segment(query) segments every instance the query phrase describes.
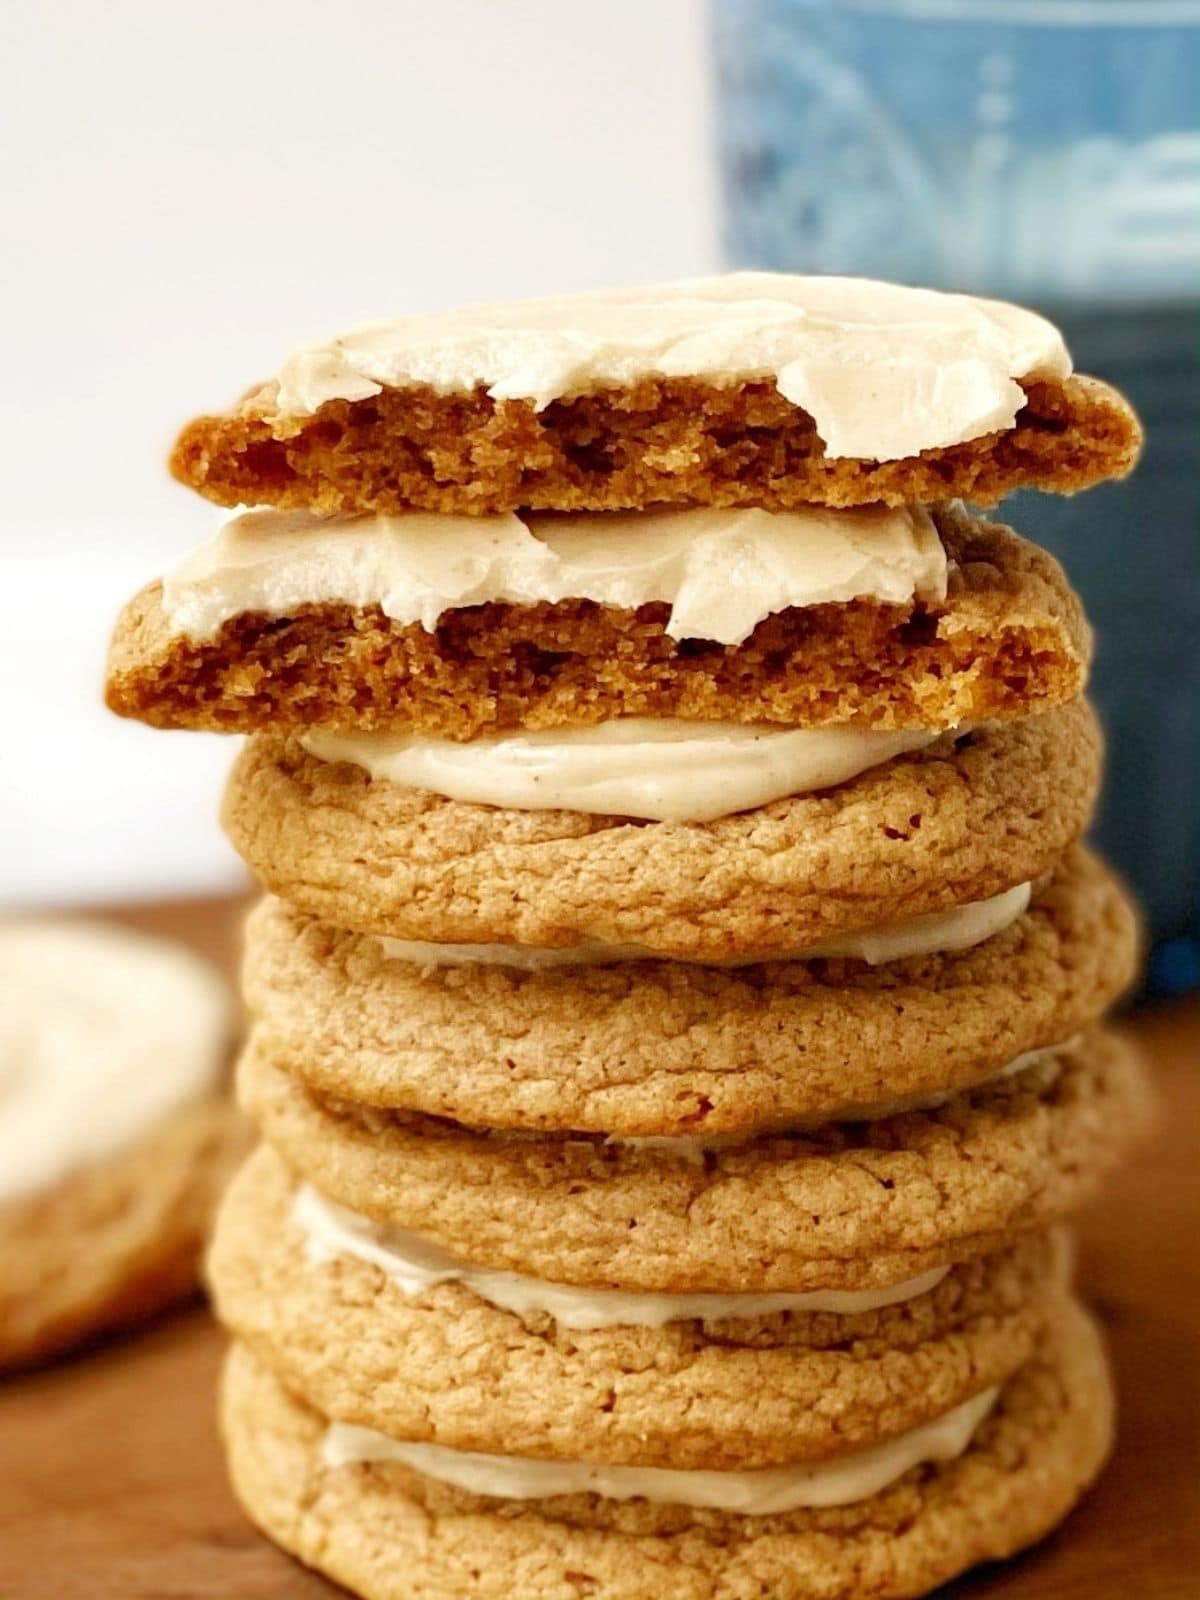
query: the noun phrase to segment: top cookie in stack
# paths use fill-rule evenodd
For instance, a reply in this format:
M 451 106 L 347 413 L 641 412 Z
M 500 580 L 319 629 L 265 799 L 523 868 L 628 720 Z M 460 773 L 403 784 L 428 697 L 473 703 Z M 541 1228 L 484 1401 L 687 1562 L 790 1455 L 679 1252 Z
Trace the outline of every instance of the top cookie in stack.
M 183 431 L 171 461 L 177 478 L 222 505 L 248 503 L 338 513 L 426 511 L 473 514 L 527 509 L 622 510 L 674 505 L 752 506 L 781 511 L 803 505 L 911 504 L 960 497 L 988 505 L 1020 486 L 1068 493 L 1129 470 L 1137 451 L 1138 425 L 1123 398 L 1095 379 L 1075 376 L 1061 337 L 1047 321 L 1009 304 L 854 279 L 740 273 L 659 286 L 470 308 L 373 324 L 294 354 L 275 381 L 252 391 L 231 414 L 199 418 Z

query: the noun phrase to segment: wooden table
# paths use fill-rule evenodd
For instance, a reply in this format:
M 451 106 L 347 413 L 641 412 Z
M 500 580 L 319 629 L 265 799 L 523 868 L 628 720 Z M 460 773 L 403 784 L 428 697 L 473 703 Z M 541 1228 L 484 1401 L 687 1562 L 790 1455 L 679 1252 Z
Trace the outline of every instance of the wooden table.
M 223 1341 L 203 1310 L 193 1308 L 132 1338 L 0 1387 L 0 1600 L 329 1600 L 341 1591 L 290 1561 L 249 1528 L 226 1488 L 211 1401 Z M 1161 1138 L 1083 1219 L 1082 1281 L 1108 1327 L 1121 1392 L 1122 1418 L 1119 1452 L 1099 1486 L 1059 1534 L 1018 1562 L 976 1575 L 945 1592 L 965 1600 L 1196 1600 L 1200 1593 L 1200 1287 L 1196 1174 L 1200 1171 L 1200 1005 L 1147 1010 L 1129 1021 L 1158 1062 L 1167 1109 Z M 147 907 L 120 913 L 130 923 L 179 935 L 232 965 L 237 907 L 228 900 Z

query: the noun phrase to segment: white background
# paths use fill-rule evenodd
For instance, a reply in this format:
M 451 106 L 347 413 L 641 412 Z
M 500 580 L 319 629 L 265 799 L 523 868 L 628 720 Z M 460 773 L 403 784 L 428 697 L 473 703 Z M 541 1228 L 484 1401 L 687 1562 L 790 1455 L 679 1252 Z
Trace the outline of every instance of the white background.
M 8 903 L 135 898 L 237 882 L 238 870 L 214 820 L 230 743 L 215 736 L 155 733 L 105 714 L 98 699 L 106 637 L 119 602 L 210 531 L 218 513 L 168 480 L 161 464 L 178 424 L 272 373 L 291 346 L 357 321 L 466 300 L 643 281 L 709 270 L 717 261 L 702 0 L 344 0 L 214 0 L 196 9 L 167 0 L 42 0 L 4 6 L 0 32 L 3 296 L 3 497 L 0 635 L 0 899 Z

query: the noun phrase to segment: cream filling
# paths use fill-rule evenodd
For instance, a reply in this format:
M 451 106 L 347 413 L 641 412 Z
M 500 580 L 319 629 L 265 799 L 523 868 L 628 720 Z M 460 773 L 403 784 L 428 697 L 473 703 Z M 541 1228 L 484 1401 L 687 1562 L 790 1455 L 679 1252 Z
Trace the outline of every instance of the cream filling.
M 828 458 L 900 459 L 1012 427 L 1025 398 L 1018 378 L 1068 376 L 1072 360 L 1054 325 L 1028 310 L 1002 302 L 862 279 L 742 271 L 728 275 L 516 302 L 472 305 L 437 314 L 408 316 L 366 325 L 293 353 L 281 369 L 275 406 L 278 415 L 309 415 L 329 399 L 363 400 L 387 389 L 423 384 L 443 393 L 485 388 L 496 399 L 529 399 L 539 410 L 561 395 L 653 377 L 696 377 L 724 385 L 751 378 L 772 378 L 782 396 L 812 415 Z
M 595 1494 L 611 1499 L 641 1498 L 656 1503 L 713 1509 L 750 1516 L 780 1514 L 799 1509 L 849 1505 L 871 1497 L 920 1464 L 953 1461 L 964 1453 L 977 1429 L 996 1402 L 1000 1390 L 993 1386 L 924 1424 L 885 1442 L 827 1460 L 752 1471 L 701 1471 L 554 1461 L 462 1451 L 428 1443 L 397 1441 L 375 1430 L 336 1422 L 330 1424 L 322 1440 L 321 1458 L 330 1469 L 365 1462 L 396 1462 L 469 1493 L 512 1500 L 533 1500 L 573 1494 Z
M 0 1201 L 52 1187 L 77 1170 L 120 1152 L 189 1100 L 212 1088 L 222 1067 L 231 1023 L 231 1006 L 225 986 L 214 972 L 182 948 L 111 924 L 48 920 L 0 922 Z
M 371 779 L 426 790 L 456 801 L 522 810 L 562 810 L 676 823 L 699 823 L 764 806 L 778 799 L 832 788 L 905 752 L 922 749 L 943 736 L 940 730 L 794 729 L 760 724 L 710 723 L 677 719 L 619 718 L 590 727 L 574 727 L 481 737 L 465 742 L 408 734 L 356 734 L 314 730 L 300 739 L 308 753 L 325 762 L 349 762 L 370 773 Z
M 673 637 L 741 644 L 764 617 L 786 609 L 865 598 L 898 605 L 946 597 L 947 557 L 929 512 L 922 507 L 835 509 L 811 506 L 788 512 L 713 508 L 645 513 L 456 516 L 425 513 L 321 517 L 306 511 L 249 510 L 230 516 L 213 539 L 190 554 L 163 582 L 162 610 L 172 631 L 199 639 L 211 638 L 226 621 L 248 612 L 282 617 L 303 606 L 338 603 L 360 608 L 376 606 L 397 623 L 433 630 L 445 611 L 501 600 L 525 606 L 577 598 L 627 609 L 658 601 L 672 606 L 666 630 Z
M 765 962 L 844 958 L 861 960 L 872 966 L 934 954 L 955 953 L 982 943 L 1012 925 L 1024 913 L 1030 903 L 1032 884 L 1025 882 L 985 900 L 845 934 L 785 952 L 757 953 L 724 961 L 693 964 L 735 968 Z M 586 941 L 563 947 L 541 947 L 501 944 L 459 944 L 404 940 L 385 936 L 377 939 L 384 957 L 426 967 L 473 965 L 495 965 L 530 971 L 556 967 L 605 965 L 631 961 L 667 959 L 640 945 Z
M 756 1318 L 789 1311 L 850 1315 L 901 1303 L 928 1292 L 944 1278 L 948 1268 L 934 1269 L 918 1277 L 880 1289 L 847 1291 L 821 1290 L 796 1293 L 677 1294 L 589 1288 L 543 1281 L 526 1275 L 464 1263 L 431 1242 L 401 1228 L 379 1223 L 337 1205 L 306 1184 L 297 1189 L 291 1219 L 303 1236 L 308 1260 L 316 1264 L 348 1256 L 378 1266 L 403 1294 L 414 1297 L 439 1284 L 459 1282 L 491 1305 L 522 1317 L 545 1313 L 563 1327 L 581 1331 L 625 1326 L 660 1327 L 675 1321 Z

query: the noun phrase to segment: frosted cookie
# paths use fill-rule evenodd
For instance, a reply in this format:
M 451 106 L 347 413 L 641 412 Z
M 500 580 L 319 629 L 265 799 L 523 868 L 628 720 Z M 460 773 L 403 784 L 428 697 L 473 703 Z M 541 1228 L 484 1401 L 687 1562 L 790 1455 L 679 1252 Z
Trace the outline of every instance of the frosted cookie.
M 442 1257 L 408 1235 L 363 1223 L 294 1181 L 275 1152 L 264 1146 L 237 1178 L 222 1208 L 208 1265 L 219 1317 L 314 1408 L 341 1421 L 458 1449 L 642 1465 L 743 1470 L 825 1455 L 905 1433 L 1007 1378 L 1029 1357 L 1067 1283 L 1066 1241 L 1039 1234 L 998 1255 L 880 1291 L 854 1295 L 682 1297 L 573 1291 L 513 1274 L 496 1275 Z
M 460 741 L 501 730 L 579 727 L 630 716 L 777 725 L 933 729 L 1050 709 L 1079 695 L 1091 653 L 1090 630 L 1056 560 L 1010 531 L 950 506 L 837 512 L 693 511 L 622 516 L 323 518 L 258 511 L 236 517 L 163 581 L 137 594 L 118 620 L 109 661 L 107 695 L 112 709 L 157 725 L 242 731 L 326 728 L 394 731 Z
M 1095 1031 L 1025 1071 L 967 1092 L 938 1107 L 865 1123 L 840 1123 L 733 1144 L 683 1140 L 626 1141 L 475 1130 L 412 1113 L 390 1112 L 318 1096 L 247 1048 L 238 1067 L 242 1104 L 292 1168 L 327 1198 L 365 1217 L 403 1227 L 462 1260 L 573 1285 L 673 1292 L 732 1292 L 874 1288 L 994 1251 L 1013 1239 L 1059 1221 L 1085 1200 L 1145 1135 L 1153 1105 L 1143 1063 L 1130 1043 Z
M 196 1289 L 199 1254 L 219 1191 L 245 1145 L 245 1130 L 222 1086 L 234 1018 L 225 985 L 207 966 L 182 948 L 108 924 L 45 920 L 0 923 L 0 980 L 3 1026 L 0 1044 L 0 1366 L 22 1365 L 46 1358 L 95 1333 L 138 1320 Z
M 775 1600 L 899 1600 L 927 1592 L 977 1562 L 1008 1557 L 1059 1523 L 1097 1475 L 1110 1448 L 1114 1418 L 1111 1385 L 1097 1330 L 1069 1301 L 1033 1358 L 994 1396 L 885 1458 L 857 1455 L 768 1479 L 706 1474 L 605 1477 L 604 1492 L 545 1493 L 545 1471 L 520 1472 L 513 1459 L 390 1445 L 385 1435 L 347 1434 L 295 1399 L 244 1346 L 234 1347 L 225 1376 L 221 1418 L 235 1491 L 252 1519 L 281 1546 L 368 1600 L 456 1600 L 467 1594 L 486 1600 L 575 1600 L 582 1594 L 601 1600 L 736 1600 L 753 1593 Z M 826 1503 L 758 1513 L 682 1505 L 665 1497 L 688 1494 L 744 1505 L 816 1498 Z M 450 1476 L 487 1484 L 490 1494 L 455 1486 Z M 373 1459 L 415 1453 L 425 1471 L 401 1459 Z
M 203 1249 L 221 1192 L 246 1149 L 247 1131 L 229 1098 L 213 1093 L 169 1115 L 135 1145 L 36 1194 L 0 1203 L 0 1368 L 22 1367 L 49 1359 L 97 1335 L 133 1326 L 198 1292 Z
M 1131 470 L 1141 442 L 1136 418 L 1121 396 L 1096 380 L 1074 376 L 1062 337 L 1046 320 L 1012 305 L 863 280 L 740 272 L 728 276 L 457 310 L 372 324 L 294 352 L 273 382 L 251 391 L 230 413 L 200 417 L 183 429 L 170 463 L 178 479 L 220 503 L 301 506 L 325 512 L 430 510 L 474 513 L 518 508 L 615 509 L 671 504 L 757 505 L 777 509 L 814 501 L 836 506 L 960 497 L 991 504 L 1018 486 L 1070 492 Z
M 598 941 L 695 961 L 790 955 L 835 937 L 995 898 L 1049 871 L 1088 823 L 1099 777 L 1100 738 L 1091 708 L 1080 702 L 1040 717 L 991 725 L 895 757 L 825 792 L 795 796 L 705 823 L 642 823 L 583 812 L 504 809 L 449 799 L 376 776 L 358 762 L 319 759 L 298 742 L 255 735 L 238 756 L 226 794 L 222 819 L 232 841 L 266 889 L 332 925 L 411 941 L 563 947 Z M 713 789 L 728 794 L 733 773 Z
M 846 958 L 726 968 L 647 960 L 530 966 L 508 964 L 520 950 L 496 950 L 489 960 L 443 959 L 437 946 L 401 947 L 311 920 L 276 899 L 263 900 L 246 921 L 243 987 L 259 1052 L 319 1092 L 360 1103 L 414 1110 L 478 1126 L 587 1130 L 627 1135 L 734 1134 L 821 1120 L 899 1100 L 947 1092 L 989 1078 L 1029 1052 L 1060 1044 L 1094 1022 L 1133 977 L 1137 945 L 1134 913 L 1111 874 L 1085 848 L 1074 847 L 1014 922 L 973 947 L 874 965 Z

